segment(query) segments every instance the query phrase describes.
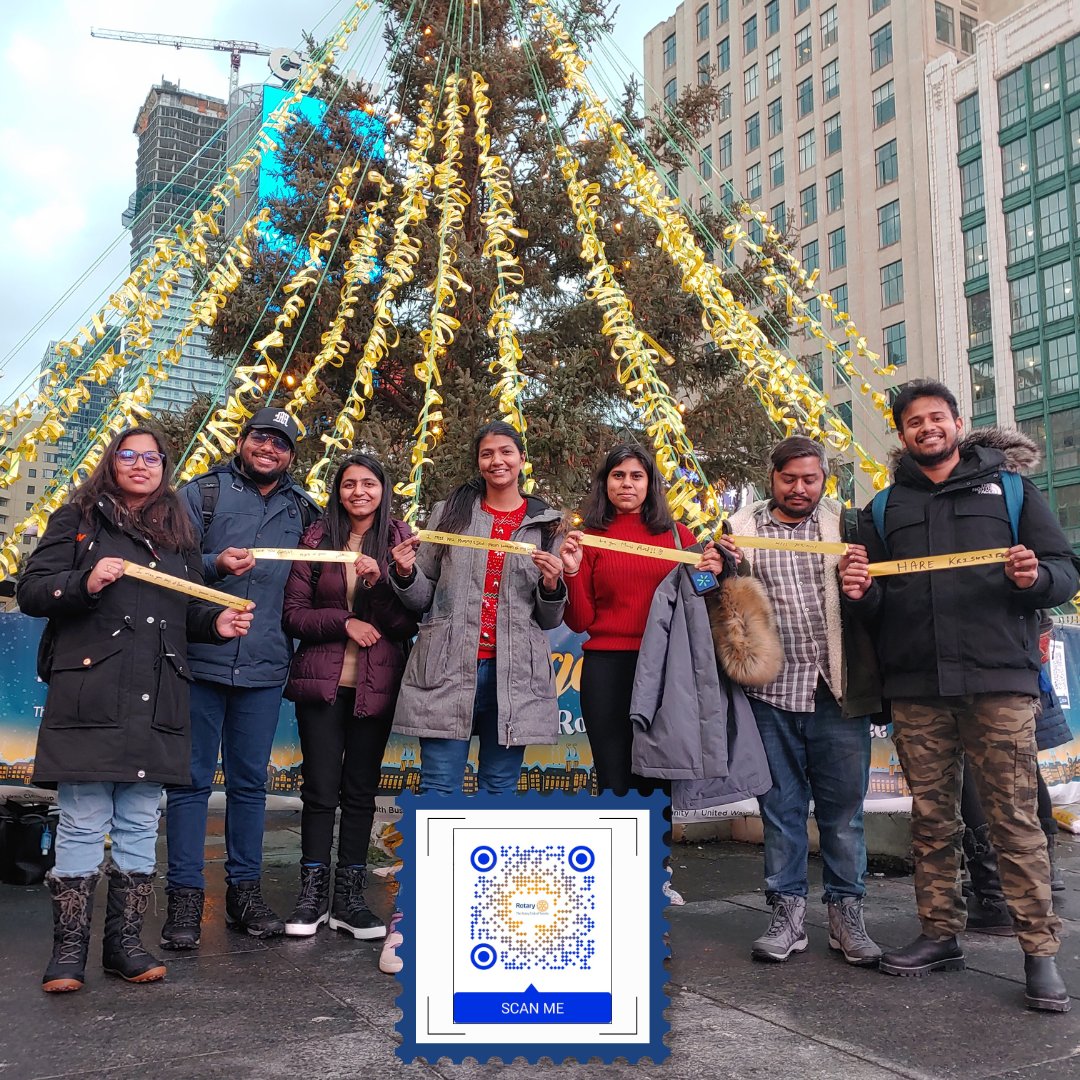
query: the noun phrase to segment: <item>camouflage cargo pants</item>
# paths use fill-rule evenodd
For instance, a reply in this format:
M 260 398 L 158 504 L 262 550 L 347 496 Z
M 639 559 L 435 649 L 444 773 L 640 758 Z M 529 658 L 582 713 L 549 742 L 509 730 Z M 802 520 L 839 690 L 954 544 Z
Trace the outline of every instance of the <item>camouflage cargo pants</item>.
M 938 940 L 964 930 L 966 911 L 959 878 L 963 826 L 960 810 L 963 758 L 967 754 L 997 853 L 1003 891 L 1023 950 L 1030 955 L 1053 956 L 1058 952 L 1061 923 L 1052 910 L 1047 844 L 1036 813 L 1036 749 L 1034 733 L 1034 697 L 1020 694 L 988 693 L 956 697 L 894 701 L 892 705 L 896 751 L 912 792 L 912 829 L 917 902 L 924 935 Z

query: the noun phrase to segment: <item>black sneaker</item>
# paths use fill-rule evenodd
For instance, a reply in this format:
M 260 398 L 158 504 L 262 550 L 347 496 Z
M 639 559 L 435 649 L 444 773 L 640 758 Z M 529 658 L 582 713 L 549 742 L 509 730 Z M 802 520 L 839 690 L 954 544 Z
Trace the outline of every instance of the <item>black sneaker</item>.
M 167 888 L 167 918 L 161 932 L 160 944 L 163 949 L 177 951 L 198 949 L 201 939 L 201 924 L 205 898 L 203 889 L 190 887 Z
M 300 890 L 294 909 L 285 924 L 285 933 L 289 936 L 313 936 L 329 916 L 329 885 L 330 877 L 329 866 L 324 864 L 312 866 L 301 865 L 300 870 L 301 882 Z
M 284 934 L 285 924 L 266 903 L 263 899 L 259 880 L 230 883 L 227 887 L 225 921 L 228 926 L 257 938 L 265 938 Z
M 345 867 L 337 866 L 335 873 L 335 883 L 333 903 L 328 923 L 331 929 L 342 930 L 361 940 L 376 940 L 386 937 L 386 927 L 367 905 L 362 892 L 366 886 L 366 866 Z

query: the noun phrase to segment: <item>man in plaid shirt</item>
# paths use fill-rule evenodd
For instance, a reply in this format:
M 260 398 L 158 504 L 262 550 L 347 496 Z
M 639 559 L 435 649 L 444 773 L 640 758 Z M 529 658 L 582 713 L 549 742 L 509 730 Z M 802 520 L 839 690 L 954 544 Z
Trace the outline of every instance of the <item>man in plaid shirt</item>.
M 843 650 L 837 557 L 778 550 L 738 550 L 730 540 L 721 540 L 766 588 L 774 609 L 785 657 L 784 667 L 773 684 L 747 689 L 774 779 L 772 789 L 759 800 L 764 829 L 766 892 L 773 914 L 767 931 L 752 944 L 754 958 L 779 962 L 808 947 L 805 929 L 808 849 L 807 822 L 812 798 L 823 863 L 824 900 L 828 906 L 830 947 L 841 952 L 849 964 L 875 965 L 882 952 L 867 933 L 862 919 L 866 854 L 863 830 L 863 800 L 868 786 L 870 758 L 870 724 L 868 716 L 847 717 L 842 710 Z M 779 442 L 770 455 L 771 498 L 743 508 L 730 519 L 734 534 L 798 540 L 840 541 L 840 505 L 822 497 L 829 466 L 824 448 L 806 437 L 794 436 Z

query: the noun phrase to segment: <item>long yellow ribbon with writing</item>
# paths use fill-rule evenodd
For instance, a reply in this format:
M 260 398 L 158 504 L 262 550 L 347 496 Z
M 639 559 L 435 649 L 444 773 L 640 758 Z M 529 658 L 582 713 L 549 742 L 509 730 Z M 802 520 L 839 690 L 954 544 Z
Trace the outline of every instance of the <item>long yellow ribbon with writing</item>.
M 527 542 L 507 541 L 491 538 L 464 535 L 421 529 L 416 534 L 422 542 L 426 542 L 467 548 L 502 552 L 512 554 L 530 554 L 536 550 L 536 545 Z
M 358 552 L 352 551 L 324 549 L 250 548 L 249 553 L 257 560 L 285 560 L 290 561 L 349 564 L 357 562 Z
M 868 565 L 869 574 L 873 577 L 928 571 L 959 568 L 1004 562 L 1008 556 L 1008 549 L 983 549 L 979 550 L 893 561 L 872 563 Z
M 744 536 L 733 535 L 729 537 L 738 547 L 745 548 L 790 551 L 807 554 L 842 555 L 846 553 L 848 545 L 841 542 L 817 541 L 756 536 Z
M 240 611 L 246 611 L 255 606 L 253 601 L 239 597 L 153 569 L 124 559 L 124 574 L 130 577 Z
M 627 541 L 599 535 L 585 534 L 580 541 L 585 546 L 694 565 L 700 561 L 702 553 L 657 547 L 652 545 Z M 730 536 L 739 547 L 792 551 L 807 554 L 843 555 L 848 547 L 843 543 L 749 536 Z

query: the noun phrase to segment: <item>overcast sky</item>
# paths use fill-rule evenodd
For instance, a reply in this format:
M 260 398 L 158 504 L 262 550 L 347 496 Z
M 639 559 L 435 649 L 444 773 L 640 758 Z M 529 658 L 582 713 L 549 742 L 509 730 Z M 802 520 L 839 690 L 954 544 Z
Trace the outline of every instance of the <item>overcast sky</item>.
M 67 336 L 128 271 L 128 236 L 119 222 L 133 189 L 137 140 L 131 129 L 149 88 L 164 77 L 194 91 L 227 97 L 229 59 L 225 53 L 100 40 L 90 37 L 90 27 L 252 41 L 271 47 L 296 45 L 305 29 L 325 37 L 347 7 L 347 0 L 319 0 L 303 5 L 263 0 L 188 0 L 176 5 L 151 5 L 142 0 L 41 0 L 27 4 L 10 0 L 0 21 L 0 60 L 8 89 L 5 109 L 0 116 L 0 232 L 7 255 L 0 270 L 3 304 L 0 320 L 0 402 L 9 401 L 37 366 L 49 341 Z M 622 0 L 616 19 L 615 45 L 640 69 L 644 34 L 657 22 L 674 12 L 678 0 Z M 265 58 L 250 55 L 242 61 L 241 82 L 263 82 L 267 73 Z

